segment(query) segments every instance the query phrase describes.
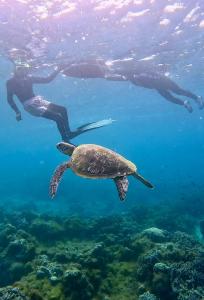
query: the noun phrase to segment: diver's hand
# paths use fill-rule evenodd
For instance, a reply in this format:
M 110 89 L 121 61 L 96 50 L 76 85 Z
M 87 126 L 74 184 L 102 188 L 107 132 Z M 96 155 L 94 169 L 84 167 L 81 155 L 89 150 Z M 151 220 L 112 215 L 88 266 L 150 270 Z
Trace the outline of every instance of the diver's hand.
M 16 115 L 16 119 L 18 122 L 22 120 L 21 113 L 17 113 Z

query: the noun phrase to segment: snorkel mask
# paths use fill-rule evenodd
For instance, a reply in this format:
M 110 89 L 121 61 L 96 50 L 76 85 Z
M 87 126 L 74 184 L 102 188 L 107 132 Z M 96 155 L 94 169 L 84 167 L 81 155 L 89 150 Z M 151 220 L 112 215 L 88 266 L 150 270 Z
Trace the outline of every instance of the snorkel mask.
M 30 70 L 31 67 L 29 63 L 18 61 L 16 61 L 15 64 L 15 74 L 18 75 L 22 75 L 20 76 L 27 75 Z

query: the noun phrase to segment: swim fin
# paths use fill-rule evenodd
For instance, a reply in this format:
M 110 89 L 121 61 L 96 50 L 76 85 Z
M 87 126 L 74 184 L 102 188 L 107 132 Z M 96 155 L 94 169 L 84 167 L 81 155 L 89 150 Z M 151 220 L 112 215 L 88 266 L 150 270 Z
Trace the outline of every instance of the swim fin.
M 112 124 L 115 120 L 113 120 L 110 118 L 111 119 L 106 119 L 99 121 L 85 124 L 77 128 L 76 131 L 72 132 L 71 135 L 70 139 L 71 139 L 85 132 L 99 128 Z
M 116 120 L 112 120 L 110 117 L 110 119 L 106 119 L 99 121 L 85 124 L 77 128 L 77 130 L 80 130 L 85 131 L 93 129 L 103 127 L 111 124 Z

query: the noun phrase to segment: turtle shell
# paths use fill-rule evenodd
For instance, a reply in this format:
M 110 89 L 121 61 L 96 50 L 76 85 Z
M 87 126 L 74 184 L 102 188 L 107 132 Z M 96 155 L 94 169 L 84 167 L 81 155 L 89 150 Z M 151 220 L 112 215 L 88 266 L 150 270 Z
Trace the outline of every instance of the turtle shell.
M 92 178 L 115 178 L 121 176 L 129 175 L 135 173 L 137 169 L 134 164 L 115 152 L 103 147 L 96 145 L 90 144 L 86 144 L 77 147 L 74 151 L 71 157 L 71 169 L 78 175 L 83 177 Z

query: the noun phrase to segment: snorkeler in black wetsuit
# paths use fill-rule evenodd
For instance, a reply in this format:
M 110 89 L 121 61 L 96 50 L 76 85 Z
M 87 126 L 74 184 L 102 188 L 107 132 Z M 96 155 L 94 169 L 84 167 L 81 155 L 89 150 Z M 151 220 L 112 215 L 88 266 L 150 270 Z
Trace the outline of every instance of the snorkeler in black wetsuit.
M 80 127 L 75 131 L 73 132 L 70 130 L 67 111 L 65 107 L 52 103 L 46 100 L 41 96 L 36 96 L 33 91 L 33 84 L 43 84 L 50 83 L 59 73 L 61 69 L 57 68 L 50 76 L 46 77 L 34 77 L 29 74 L 29 65 L 25 64 L 21 64 L 15 68 L 14 76 L 7 81 L 7 100 L 9 104 L 16 114 L 16 120 L 18 121 L 22 120 L 20 111 L 14 101 L 13 97 L 15 94 L 23 105 L 25 110 L 34 116 L 41 117 L 55 121 L 57 125 L 59 131 L 63 140 L 68 142 L 71 139 L 87 131 L 101 127 L 110 123 L 98 122 L 90 123 Z
M 72 77 L 87 78 L 103 78 L 107 80 L 118 81 L 129 81 L 135 85 L 146 88 L 155 90 L 163 97 L 167 100 L 173 103 L 183 106 L 191 113 L 193 110 L 191 105 L 189 101 L 180 99 L 171 94 L 174 93 L 180 95 L 185 96 L 192 99 L 196 102 L 200 109 L 204 109 L 204 103 L 201 97 L 194 94 L 189 91 L 184 89 L 180 87 L 166 75 L 155 72 L 148 68 L 140 62 L 136 63 L 134 62 L 131 67 L 125 66 L 125 60 L 110 61 L 106 61 L 101 59 L 91 60 L 84 61 L 77 63 L 73 63 L 65 65 L 63 71 L 64 75 Z

